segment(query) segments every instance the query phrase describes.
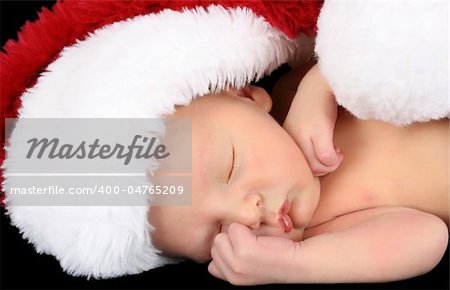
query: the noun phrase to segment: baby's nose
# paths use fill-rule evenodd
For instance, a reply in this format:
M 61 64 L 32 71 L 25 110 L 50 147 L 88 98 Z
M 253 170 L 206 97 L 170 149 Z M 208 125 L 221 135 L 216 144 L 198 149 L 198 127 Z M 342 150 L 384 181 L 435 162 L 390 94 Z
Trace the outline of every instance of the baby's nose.
M 246 195 L 241 202 L 240 206 L 236 207 L 235 211 L 235 215 L 234 221 L 248 226 L 252 229 L 258 229 L 262 221 L 262 218 L 264 211 L 262 203 L 262 198 L 260 194 L 252 192 Z
M 245 196 L 244 201 L 248 206 L 252 207 L 261 208 L 262 206 L 262 198 L 260 194 L 256 192 L 252 192 L 250 193 L 249 193 Z

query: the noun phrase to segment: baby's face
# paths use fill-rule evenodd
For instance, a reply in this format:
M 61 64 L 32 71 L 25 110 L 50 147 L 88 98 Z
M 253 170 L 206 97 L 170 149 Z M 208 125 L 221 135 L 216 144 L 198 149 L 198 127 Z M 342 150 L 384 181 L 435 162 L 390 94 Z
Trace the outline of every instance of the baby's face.
M 270 97 L 262 88 L 252 88 L 245 93 L 255 100 L 241 96 L 237 92 L 232 90 L 199 98 L 186 107 L 179 108 L 174 116 L 192 117 L 192 206 L 151 206 L 149 214 L 149 222 L 156 228 L 152 233 L 152 243 L 166 254 L 185 257 L 200 261 L 210 260 L 210 251 L 214 237 L 220 232 L 226 232 L 229 225 L 235 222 L 251 227 L 256 235 L 279 236 L 294 240 L 300 240 L 318 202 L 319 196 L 318 180 L 314 178 L 301 151 L 290 137 L 266 111 L 270 110 Z

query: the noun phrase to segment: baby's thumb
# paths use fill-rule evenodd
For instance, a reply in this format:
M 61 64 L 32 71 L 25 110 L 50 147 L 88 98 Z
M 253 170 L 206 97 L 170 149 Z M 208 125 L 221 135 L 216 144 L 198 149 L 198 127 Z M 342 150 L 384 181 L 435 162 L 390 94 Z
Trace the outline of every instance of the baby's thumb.
M 244 244 L 249 242 L 247 241 L 254 241 L 256 240 L 256 236 L 251 230 L 251 229 L 244 225 L 237 223 L 232 223 L 228 228 L 228 233 L 231 243 L 235 246 Z
M 339 149 L 335 149 L 333 143 L 332 136 L 330 137 L 321 136 L 321 138 L 313 138 L 312 141 L 317 159 L 324 165 L 328 167 L 333 167 L 339 165 L 343 157 L 342 153 L 340 153 Z

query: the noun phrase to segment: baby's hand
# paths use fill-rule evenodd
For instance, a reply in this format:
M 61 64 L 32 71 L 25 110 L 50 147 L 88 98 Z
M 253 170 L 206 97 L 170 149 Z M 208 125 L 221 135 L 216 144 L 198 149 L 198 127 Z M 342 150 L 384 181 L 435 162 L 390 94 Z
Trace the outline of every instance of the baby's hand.
M 215 238 L 211 252 L 212 260 L 208 268 L 209 272 L 216 277 L 227 281 L 235 285 L 250 285 L 276 283 L 287 283 L 286 277 L 288 272 L 298 244 L 290 240 L 278 237 L 257 236 L 247 227 L 243 225 L 234 223 L 230 225 L 227 233 L 221 233 Z
M 334 147 L 333 140 L 333 136 L 337 113 L 337 105 L 330 88 L 318 69 L 316 64 L 305 76 L 300 83 L 296 94 L 294 98 L 287 116 L 283 125 L 284 129 L 288 132 L 303 152 L 314 175 L 321 176 L 334 171 L 341 163 L 343 156 L 339 149 Z

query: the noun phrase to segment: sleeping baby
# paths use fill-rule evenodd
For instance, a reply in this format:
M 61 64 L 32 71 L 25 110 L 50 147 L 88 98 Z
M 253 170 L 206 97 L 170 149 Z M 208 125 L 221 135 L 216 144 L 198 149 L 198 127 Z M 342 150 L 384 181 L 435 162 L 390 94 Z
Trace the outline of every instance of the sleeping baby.
M 185 117 L 192 118 L 192 206 L 151 206 L 147 219 L 156 229 L 151 233 L 152 243 L 166 255 L 189 258 L 198 261 L 211 261 L 208 268 L 211 274 L 234 284 L 245 285 L 273 283 L 313 283 L 378 282 L 398 280 L 420 275 L 432 269 L 441 259 L 447 247 L 448 239 L 449 205 L 448 195 L 449 181 L 449 125 L 447 120 L 415 124 L 408 127 L 397 127 L 378 121 L 364 121 L 357 119 L 342 109 L 338 110 L 334 133 L 334 144 L 345 157 L 335 171 L 322 176 L 314 175 L 302 151 L 288 134 L 269 113 L 272 105 L 270 97 L 263 88 L 251 86 L 239 90 L 233 89 L 195 99 L 187 106 L 180 106 L 170 118 Z M 287 90 L 276 97 L 292 99 L 294 92 Z

